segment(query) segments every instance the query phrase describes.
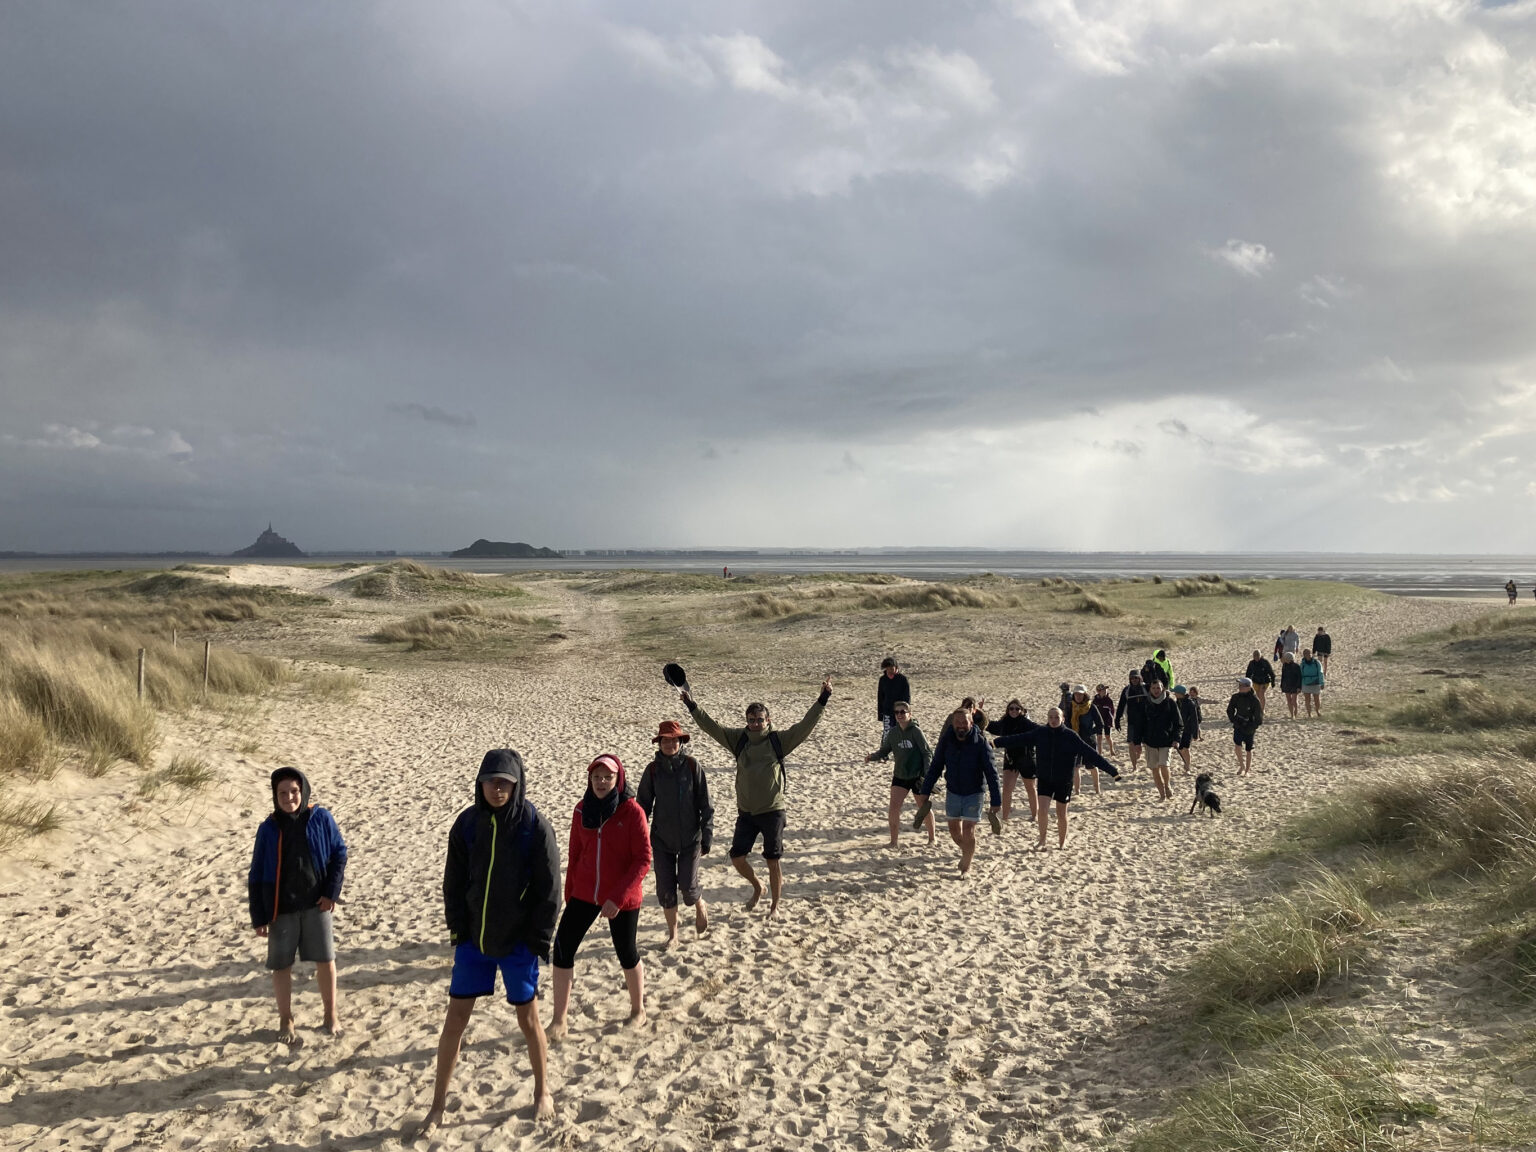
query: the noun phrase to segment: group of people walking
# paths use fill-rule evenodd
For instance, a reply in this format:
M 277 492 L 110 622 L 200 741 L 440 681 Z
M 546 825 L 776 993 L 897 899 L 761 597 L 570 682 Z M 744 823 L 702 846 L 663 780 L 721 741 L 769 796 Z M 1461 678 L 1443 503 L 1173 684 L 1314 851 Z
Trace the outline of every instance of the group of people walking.
M 571 816 L 562 889 L 560 849 L 552 825 L 527 796 L 525 765 L 514 749 L 487 751 L 474 781 L 473 802 L 458 815 L 450 829 L 443 881 L 445 918 L 454 954 L 447 1013 L 439 1040 L 432 1103 L 419 1129 L 424 1133 L 441 1124 L 452 1075 L 476 1000 L 493 994 L 497 972 L 528 1046 L 534 1082 L 534 1114 L 542 1119 L 554 1110 L 547 1079 L 547 1048 L 567 1036 L 577 952 L 593 924 L 603 918 L 626 982 L 629 1027 L 645 1024 L 644 973 L 636 938 L 645 878 L 654 872 L 657 899 L 667 920 L 667 948 L 677 944 L 679 903 L 693 908 L 696 934 L 710 930 L 699 864 L 713 847 L 714 813 L 706 773 L 684 749 L 692 737 L 677 721 L 664 720 L 652 740 L 657 750 L 633 789 L 619 756 L 603 752 L 588 765 L 586 791 Z M 271 774 L 273 813 L 259 825 L 248 880 L 249 911 L 254 932 L 267 940 L 266 966 L 273 974 L 281 1042 L 298 1044 L 290 1001 L 294 960 L 316 962 L 328 1033 L 339 1035 L 332 916 L 345 876 L 347 847 L 329 811 L 310 804 L 310 783 L 300 770 L 285 766 Z M 772 916 L 781 902 L 787 775 L 783 759 L 808 737 L 823 714 L 832 688 L 828 679 L 803 719 L 782 732 L 772 729 L 766 704 L 749 704 L 741 729 L 719 725 L 684 690 L 680 695 L 699 728 L 735 757 L 737 814 L 730 851 L 731 863 L 752 888 L 748 910 L 760 902 L 764 887 L 747 859 L 761 838 Z M 539 963 L 553 967 L 551 1021 L 546 1031 L 538 1014 Z
M 448 1007 L 439 1039 L 432 1101 L 420 1130 L 440 1125 L 460 1047 L 477 999 L 493 994 L 497 972 L 529 1049 L 536 1117 L 552 1114 L 547 1048 L 568 1035 L 576 956 L 590 929 L 602 918 L 625 979 L 629 1027 L 646 1023 L 644 972 L 636 937 L 645 879 L 651 874 L 668 929 L 664 947 L 677 944 L 680 905 L 693 909 L 696 935 L 708 933 L 710 920 L 700 881 L 701 859 L 712 851 L 715 813 L 706 773 L 686 748 L 693 735 L 670 718 L 657 726 L 654 755 L 634 787 L 618 754 L 603 752 L 588 764 L 585 794 L 571 813 L 562 886 L 560 848 L 552 825 L 527 796 L 525 764 L 517 751 L 497 748 L 486 753 L 475 778 L 472 799 L 450 828 L 442 887 L 446 925 L 454 953 Z M 1113 700 L 1107 685 L 1061 684 L 1061 700 L 1037 724 L 1017 697 L 1008 701 L 1000 717 L 988 718 L 984 700 L 964 699 L 948 716 L 932 747 L 914 718 L 910 684 L 892 656 L 883 665 L 875 699 L 883 737 L 865 761 L 893 760 L 888 813 L 891 846 L 897 846 L 907 798 L 918 806 L 913 826 L 935 842 L 934 792 L 944 777 L 944 816 L 965 877 L 976 855 L 976 825 L 983 819 L 1000 835 L 1022 781 L 1038 851 L 1046 848 L 1053 809 L 1059 849 L 1067 846 L 1069 805 L 1086 766 L 1097 794 L 1099 771 L 1118 779 L 1113 733 L 1124 732 L 1132 772 L 1144 756 L 1160 800 L 1172 798 L 1169 769 L 1174 750 L 1190 770 L 1190 744 L 1200 738 L 1202 716 L 1197 687 L 1175 683 L 1169 653 L 1159 648 Z M 310 803 L 310 782 L 299 769 L 285 766 L 271 775 L 273 811 L 258 828 L 247 886 L 252 927 L 266 942 L 283 1042 L 298 1044 L 290 1002 L 295 959 L 316 963 L 326 1031 L 340 1034 L 332 914 L 346 875 L 347 846 L 331 813 Z M 770 709 L 760 702 L 747 705 L 743 727 L 724 726 L 702 709 L 685 684 L 678 693 L 698 731 L 728 751 L 734 760 L 736 816 L 729 851 L 731 864 L 752 890 L 745 908 L 757 908 L 765 887 L 748 858 L 761 841 L 771 918 L 780 906 L 789 778 L 785 758 L 807 740 L 823 716 L 833 688 L 828 678 L 803 718 L 782 731 L 772 727 Z M 1264 690 L 1275 682 L 1274 670 L 1257 651 L 1227 704 L 1240 775 L 1250 771 L 1255 732 L 1264 720 Z M 553 967 L 551 1021 L 546 1031 L 537 1008 L 540 962 Z M 1303 651 L 1302 666 L 1325 661 L 1332 645 L 1325 643 Z M 1004 753 L 1000 777 L 992 749 Z

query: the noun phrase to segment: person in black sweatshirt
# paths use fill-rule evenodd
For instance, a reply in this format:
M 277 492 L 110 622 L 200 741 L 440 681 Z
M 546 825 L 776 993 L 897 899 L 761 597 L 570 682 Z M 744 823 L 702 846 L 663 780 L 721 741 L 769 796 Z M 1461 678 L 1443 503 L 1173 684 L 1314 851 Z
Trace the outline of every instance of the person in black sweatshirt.
M 1142 707 L 1142 736 L 1148 763 L 1161 800 L 1171 799 L 1171 786 L 1169 780 L 1169 762 L 1171 749 L 1176 746 L 1182 734 L 1182 720 L 1174 699 L 1164 688 L 1161 682 L 1154 680 L 1149 686 L 1148 693 Z
M 1147 693 L 1140 671 L 1133 669 L 1128 674 L 1128 683 L 1121 691 L 1115 713 L 1114 722 L 1116 730 L 1120 730 L 1124 722 L 1131 772 L 1137 771 L 1143 749 L 1141 732 L 1143 711 Z
M 1189 688 L 1181 684 L 1174 687 L 1174 697 L 1183 727 L 1181 735 L 1176 747 L 1183 764 L 1183 771 L 1187 776 L 1191 771 L 1191 744 L 1200 738 L 1201 723 L 1203 719 L 1197 696 L 1191 695 Z
M 1230 697 L 1227 709 L 1227 715 L 1232 724 L 1234 745 L 1239 776 L 1249 774 L 1256 731 L 1263 722 L 1264 712 L 1258 701 L 1251 678 L 1241 676 L 1237 681 L 1237 691 Z
M 1032 746 L 1008 750 L 1005 754 L 1002 777 L 1002 794 L 1001 819 L 1006 822 L 1010 818 L 1012 797 L 1017 781 L 1023 780 L 1028 798 L 1030 822 L 1034 823 L 1037 817 L 1036 766 L 1035 752 Z M 1013 735 L 1034 725 L 1028 719 L 1028 712 L 1017 697 L 1007 702 L 1003 716 L 985 724 L 985 733 L 994 736 Z
M 552 826 L 526 797 L 524 764 L 518 752 L 510 749 L 496 749 L 485 754 L 476 780 L 473 805 L 461 812 L 450 830 L 443 884 L 445 914 L 451 942 L 455 949 L 448 1010 L 438 1047 L 433 1101 L 418 1133 L 424 1136 L 442 1123 L 449 1084 L 476 998 L 492 995 L 498 969 L 528 1046 L 534 1081 L 534 1118 L 553 1116 L 553 1098 L 547 1086 L 547 1040 L 537 1009 L 539 961 L 548 962 L 561 900 L 559 848 Z
M 882 732 L 888 732 L 894 722 L 893 707 L 898 702 L 912 703 L 910 686 L 907 677 L 900 671 L 897 661 L 889 655 L 882 661 L 880 678 L 877 683 L 877 718 L 882 725 Z
M 1022 731 L 997 738 L 993 746 L 1006 751 L 1031 747 L 1035 753 L 1039 803 L 1037 816 L 1038 832 L 1037 851 L 1046 847 L 1051 800 L 1055 802 L 1059 848 L 1066 848 L 1068 833 L 1068 804 L 1072 795 L 1074 779 L 1079 763 L 1085 762 L 1117 778 L 1119 770 L 1065 724 L 1059 707 L 1052 707 L 1047 714 L 1047 724 L 1042 726 L 1026 720 Z
M 1268 688 L 1276 684 L 1277 680 L 1274 666 L 1268 659 L 1264 658 L 1259 650 L 1255 649 L 1243 675 L 1250 680 L 1261 709 L 1266 706 L 1266 697 Z

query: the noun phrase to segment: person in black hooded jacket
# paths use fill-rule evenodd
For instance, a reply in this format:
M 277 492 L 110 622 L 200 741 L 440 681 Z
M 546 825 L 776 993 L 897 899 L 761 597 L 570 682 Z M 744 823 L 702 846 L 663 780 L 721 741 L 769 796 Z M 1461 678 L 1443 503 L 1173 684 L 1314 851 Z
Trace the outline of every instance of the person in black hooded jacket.
M 485 754 L 475 785 L 474 804 L 459 814 L 450 831 L 443 886 L 446 921 L 455 953 L 449 1006 L 438 1048 L 433 1103 L 419 1130 L 424 1135 L 442 1122 L 447 1092 L 463 1035 L 478 997 L 492 995 L 497 969 L 528 1045 L 534 1080 L 534 1118 L 541 1119 L 553 1115 L 553 1099 L 546 1084 L 547 1042 L 536 1003 L 540 959 L 548 963 L 561 898 L 559 849 L 552 827 L 526 796 L 524 764 L 516 751 L 498 748 Z

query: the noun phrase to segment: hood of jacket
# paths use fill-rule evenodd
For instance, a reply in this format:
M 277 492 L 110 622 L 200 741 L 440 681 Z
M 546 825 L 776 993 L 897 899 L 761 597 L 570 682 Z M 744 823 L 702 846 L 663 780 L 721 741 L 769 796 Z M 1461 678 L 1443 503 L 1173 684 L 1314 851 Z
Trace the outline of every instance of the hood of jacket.
M 629 791 L 624 767 L 618 756 L 610 753 L 603 753 L 593 760 L 588 769 L 588 786 L 579 807 L 583 828 L 598 829 L 615 813 L 622 802 L 633 797 L 633 793 Z M 614 770 L 615 778 L 614 787 L 602 798 L 598 798 L 590 783 L 590 772 L 601 762 Z
M 474 784 L 474 803 L 477 809 L 495 819 L 505 827 L 521 827 L 526 811 L 526 791 L 525 770 L 520 757 L 511 749 L 493 749 L 485 754 Z M 479 779 L 491 770 L 513 777 L 511 796 L 505 805 L 498 809 L 493 807 L 484 797 Z

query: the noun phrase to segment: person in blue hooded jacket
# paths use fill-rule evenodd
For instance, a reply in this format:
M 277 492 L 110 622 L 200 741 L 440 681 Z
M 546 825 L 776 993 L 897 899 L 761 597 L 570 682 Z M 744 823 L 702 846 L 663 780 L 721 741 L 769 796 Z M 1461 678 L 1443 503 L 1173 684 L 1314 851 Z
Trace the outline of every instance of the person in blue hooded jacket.
M 323 1003 L 325 1031 L 340 1035 L 332 913 L 342 890 L 348 851 L 335 821 L 327 809 L 310 805 L 311 787 L 304 773 L 293 767 L 282 767 L 270 774 L 274 811 L 258 826 L 248 880 L 250 921 L 257 935 L 267 939 L 266 967 L 271 971 L 280 1020 L 279 1040 L 292 1046 L 299 1043 L 292 1012 L 292 970 L 295 958 L 316 963 L 316 976 Z

